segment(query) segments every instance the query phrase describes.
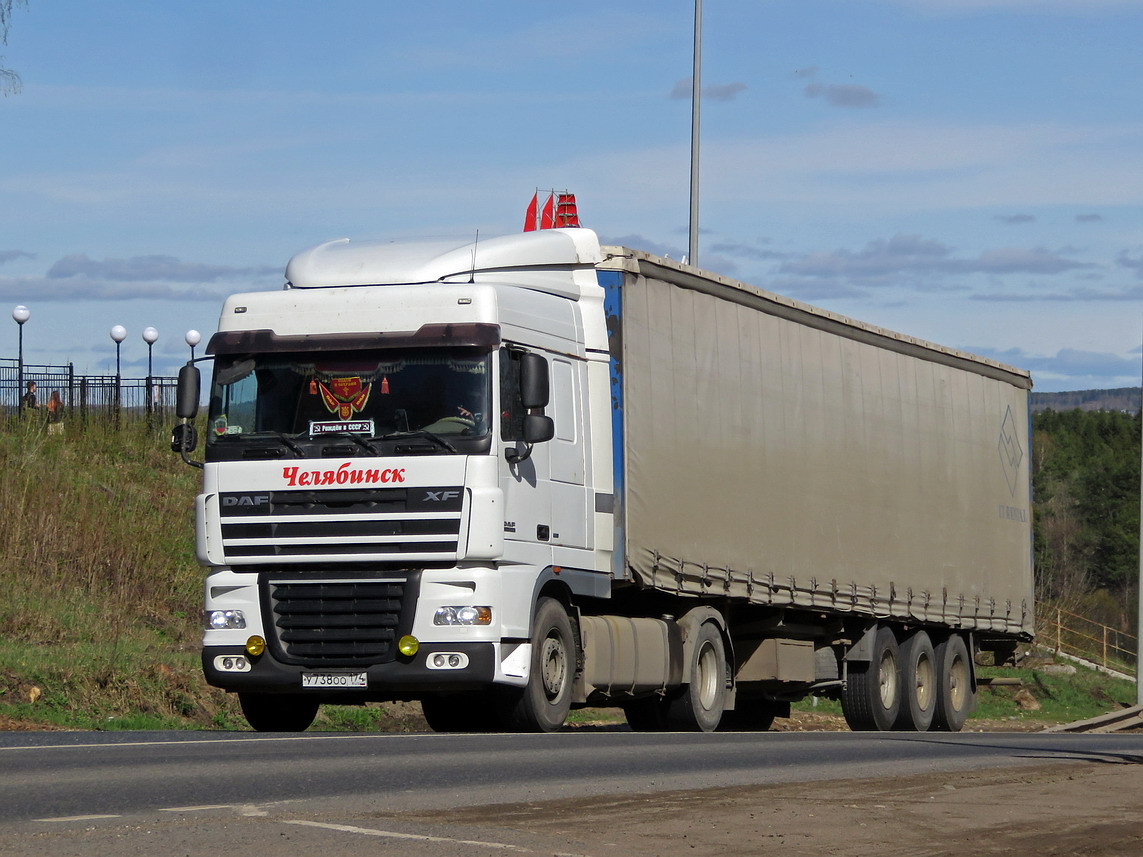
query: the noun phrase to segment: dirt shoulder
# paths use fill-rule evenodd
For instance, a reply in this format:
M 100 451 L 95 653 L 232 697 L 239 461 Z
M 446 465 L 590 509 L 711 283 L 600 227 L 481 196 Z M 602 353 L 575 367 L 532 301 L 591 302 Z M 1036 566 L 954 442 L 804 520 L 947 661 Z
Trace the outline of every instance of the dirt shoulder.
M 780 850 L 784 857 L 869 857 L 942 857 L 967 854 L 1004 857 L 1083 855 L 1087 857 L 1120 857 L 1143 854 L 1143 822 L 1138 795 L 1143 794 L 1143 763 L 1082 763 L 1020 769 L 710 790 L 486 807 L 449 812 L 450 825 L 526 832 L 546 842 L 554 853 L 635 857 L 674 857 L 678 855 L 757 855 Z

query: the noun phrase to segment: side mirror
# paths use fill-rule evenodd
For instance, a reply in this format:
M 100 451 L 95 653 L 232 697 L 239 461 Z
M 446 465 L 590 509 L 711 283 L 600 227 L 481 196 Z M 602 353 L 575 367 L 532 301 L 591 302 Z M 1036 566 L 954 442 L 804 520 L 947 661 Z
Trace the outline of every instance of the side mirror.
M 523 438 L 526 444 L 542 443 L 552 440 L 555 434 L 554 420 L 547 416 L 530 414 L 525 416 L 523 427 Z
M 547 406 L 550 393 L 548 363 L 542 355 L 528 351 L 521 357 L 521 373 L 520 378 L 522 406 L 527 409 L 542 409 Z
M 193 424 L 187 423 L 180 423 L 172 428 L 171 441 L 171 447 L 172 451 L 185 454 L 194 451 L 197 445 L 197 429 Z
M 176 407 L 176 415 L 183 419 L 193 419 L 197 416 L 199 403 L 201 381 L 199 369 L 188 362 L 179 371 L 177 386 Z

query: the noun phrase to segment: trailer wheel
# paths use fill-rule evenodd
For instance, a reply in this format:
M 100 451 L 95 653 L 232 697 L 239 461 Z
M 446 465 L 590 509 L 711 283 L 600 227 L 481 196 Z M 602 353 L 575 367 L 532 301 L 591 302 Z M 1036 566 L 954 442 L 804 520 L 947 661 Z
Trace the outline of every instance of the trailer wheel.
M 553 597 L 541 597 L 538 602 L 533 625 L 531 662 L 527 684 L 524 688 L 506 691 L 502 702 L 503 724 L 512 732 L 551 732 L 562 728 L 570 708 L 577 661 L 576 645 L 570 617 L 562 604 Z
M 972 686 L 972 667 L 964 638 L 957 634 L 952 634 L 936 646 L 934 662 L 938 679 L 936 701 L 932 729 L 954 732 L 960 731 L 975 705 L 975 692 Z
M 926 732 L 932 724 L 938 696 L 938 674 L 934 649 L 927 631 L 917 630 L 900 645 L 902 687 L 900 708 L 894 728 L 904 731 Z
M 242 712 L 251 727 L 260 732 L 292 732 L 305 731 L 313 722 L 320 707 L 317 699 L 301 695 L 250 693 L 239 692 L 238 696 Z
M 846 682 L 842 692 L 842 709 L 847 723 L 853 731 L 890 731 L 893 727 L 901 706 L 900 679 L 900 653 L 893 630 L 882 624 L 876 631 L 870 662 L 866 663 L 851 663 L 848 668 Z
M 699 626 L 691 657 L 690 682 L 666 702 L 667 725 L 671 730 L 711 732 L 716 729 L 723 715 L 728 671 L 724 644 L 719 629 L 711 622 L 706 622 Z

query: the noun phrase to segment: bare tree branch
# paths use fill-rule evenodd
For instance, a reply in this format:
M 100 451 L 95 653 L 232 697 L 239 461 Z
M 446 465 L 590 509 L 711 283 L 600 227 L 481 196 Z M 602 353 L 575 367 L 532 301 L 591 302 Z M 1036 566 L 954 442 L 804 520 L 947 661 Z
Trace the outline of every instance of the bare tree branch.
M 11 23 L 14 6 L 26 5 L 27 0 L 0 0 L 0 44 L 6 45 L 8 40 L 8 34 Z M 13 70 L 4 67 L 4 57 L 0 55 L 0 95 L 19 93 L 22 84 L 19 75 Z

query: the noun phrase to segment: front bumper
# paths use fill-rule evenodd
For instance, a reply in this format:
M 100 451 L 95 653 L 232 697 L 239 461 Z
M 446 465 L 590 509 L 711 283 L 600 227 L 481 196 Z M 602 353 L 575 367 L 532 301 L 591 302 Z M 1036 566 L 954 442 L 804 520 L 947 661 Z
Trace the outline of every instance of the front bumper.
M 274 659 L 269 650 L 257 657 L 248 656 L 242 646 L 206 646 L 202 652 L 202 666 L 208 684 L 228 691 L 311 695 L 325 702 L 347 702 L 383 701 L 422 695 L 426 693 L 476 690 L 490 686 L 496 677 L 498 660 L 497 644 L 490 642 L 423 644 L 415 656 L 400 656 L 387 663 L 359 666 L 315 667 L 286 664 Z M 302 674 L 366 674 L 367 688 L 337 689 L 302 687 Z M 443 653 L 464 655 L 468 664 L 462 669 L 434 669 L 429 666 L 431 656 Z M 251 664 L 248 672 L 224 671 L 216 666 L 216 658 L 242 656 Z

